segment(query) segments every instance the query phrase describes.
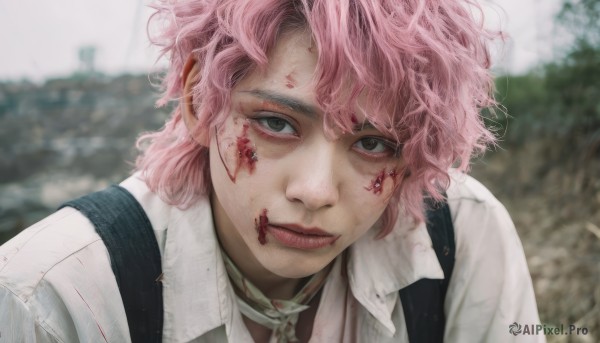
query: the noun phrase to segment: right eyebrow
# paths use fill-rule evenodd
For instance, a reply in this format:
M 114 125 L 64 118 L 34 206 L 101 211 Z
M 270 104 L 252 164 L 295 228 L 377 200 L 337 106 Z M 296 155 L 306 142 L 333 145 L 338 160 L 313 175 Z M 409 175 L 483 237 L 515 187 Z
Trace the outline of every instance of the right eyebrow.
M 299 113 L 303 114 L 309 117 L 314 118 L 318 116 L 317 114 L 318 112 L 315 107 L 302 101 L 302 100 L 275 92 L 258 89 L 253 89 L 248 91 L 240 91 L 243 93 L 247 93 L 249 94 L 276 104 L 277 105 L 288 108 L 293 111 Z
M 241 91 L 241 93 L 246 93 L 267 101 L 271 102 L 279 106 L 285 107 L 295 112 L 303 114 L 311 118 L 314 118 L 318 116 L 317 111 L 313 106 L 306 103 L 299 99 L 276 92 L 259 89 L 253 89 L 246 91 Z M 368 121 L 356 124 L 353 129 L 356 132 L 372 129 L 376 129 L 374 125 Z

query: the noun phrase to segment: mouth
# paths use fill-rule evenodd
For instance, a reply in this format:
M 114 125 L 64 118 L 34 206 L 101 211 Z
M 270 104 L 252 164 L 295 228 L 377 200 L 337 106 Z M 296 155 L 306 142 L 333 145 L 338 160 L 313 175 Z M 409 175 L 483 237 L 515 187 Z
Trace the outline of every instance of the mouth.
M 268 232 L 281 244 L 293 248 L 307 250 L 318 249 L 327 246 L 333 245 L 340 236 L 331 234 L 319 228 L 307 228 L 294 224 L 269 224 L 269 228 Z

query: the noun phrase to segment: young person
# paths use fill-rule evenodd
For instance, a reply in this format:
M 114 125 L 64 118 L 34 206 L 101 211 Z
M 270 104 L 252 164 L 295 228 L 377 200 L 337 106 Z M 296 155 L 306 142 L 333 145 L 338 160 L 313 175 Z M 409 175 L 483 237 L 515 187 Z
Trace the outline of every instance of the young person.
M 493 37 L 471 14 L 477 5 L 457 0 L 348 1 L 312 0 L 181 0 L 157 4 L 159 17 L 167 21 L 157 42 L 171 61 L 164 83 L 165 92 L 158 104 L 179 103 L 163 130 L 141 136 L 137 172 L 121 185 L 141 206 L 152 228 L 160 252 L 163 326 L 160 336 L 163 342 L 407 342 L 410 333 L 400 292 L 423 279 L 450 281 L 442 301 L 444 318 L 440 337 L 449 342 L 543 341 L 543 336 L 513 336 L 508 330 L 512 323 L 534 324 L 539 322 L 532 286 L 521 245 L 506 210 L 483 186 L 465 174 L 471 156 L 495 141 L 478 114 L 482 108 L 494 105 L 487 41 Z M 6 342 L 130 342 L 130 328 L 119 286 L 128 275 L 115 278 L 113 256 L 89 219 L 102 221 L 102 213 L 87 217 L 73 207 L 65 207 L 20 234 L 0 248 L 0 332 Z M 437 206 L 427 199 L 449 204 L 455 247 L 452 275 L 445 275 L 427 230 L 426 209 Z M 128 221 L 134 214 L 127 211 L 115 221 Z M 123 241 L 124 249 L 143 249 Z

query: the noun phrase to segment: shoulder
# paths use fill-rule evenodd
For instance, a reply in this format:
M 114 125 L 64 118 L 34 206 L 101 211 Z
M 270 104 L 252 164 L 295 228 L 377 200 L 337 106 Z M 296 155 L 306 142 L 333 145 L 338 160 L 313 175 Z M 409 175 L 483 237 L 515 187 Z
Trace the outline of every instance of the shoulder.
M 448 202 L 456 234 L 457 244 L 457 248 L 467 240 L 472 240 L 481 235 L 498 236 L 514 236 L 516 239 L 516 230 L 508 212 L 504 206 L 487 188 L 474 178 L 468 175 L 453 171 L 451 174 L 451 184 L 447 191 Z
M 76 254 L 81 251 L 94 245 L 104 246 L 101 239 L 87 218 L 74 209 L 70 208 L 63 208 L 28 228 L 0 247 L 0 284 L 6 287 L 25 301 L 29 299 L 41 280 L 45 277 L 47 273 L 60 264 L 71 258 L 77 258 Z
M 462 202 L 472 202 L 479 203 L 486 206 L 503 206 L 488 189 L 481 183 L 471 176 L 454 170 L 450 171 L 450 185 L 447 191 L 448 201 L 458 205 Z
M 455 231 L 457 264 L 465 263 L 469 260 L 482 258 L 493 255 L 492 261 L 501 261 L 503 256 L 515 253 L 523 254 L 523 249 L 513 222 L 508 212 L 502 203 L 483 185 L 471 176 L 453 171 L 451 175 L 451 184 L 447 191 L 448 201 Z
M 105 335 L 116 337 L 128 332 L 124 311 L 122 307 L 119 291 L 110 264 L 110 258 L 103 242 L 88 219 L 73 208 L 63 208 L 30 227 L 0 247 L 0 307 L 6 306 L 19 308 L 34 325 L 42 327 L 59 341 L 76 341 L 81 337 L 101 337 Z M 15 326 L 21 320 L 17 318 L 2 318 L 2 320 L 14 321 Z M 112 324 L 112 329 L 99 329 Z
M 451 277 L 446 300 L 447 327 L 445 338 L 450 341 L 462 341 L 479 337 L 477 341 L 509 341 L 514 338 L 508 334 L 508 326 L 515 321 L 523 323 L 539 323 L 532 283 L 522 245 L 510 216 L 501 202 L 497 200 L 487 188 L 470 176 L 453 172 L 451 184 L 447 192 L 449 205 L 455 230 L 456 244 L 455 266 Z

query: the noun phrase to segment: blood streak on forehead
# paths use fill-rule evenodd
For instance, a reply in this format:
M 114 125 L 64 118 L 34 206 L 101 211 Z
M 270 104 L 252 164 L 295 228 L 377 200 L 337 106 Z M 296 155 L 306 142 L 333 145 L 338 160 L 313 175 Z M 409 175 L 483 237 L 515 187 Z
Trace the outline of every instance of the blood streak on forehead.
M 291 89 L 295 87 L 297 83 L 295 82 L 297 82 L 293 76 L 293 71 L 285 76 L 286 82 L 286 87 Z

